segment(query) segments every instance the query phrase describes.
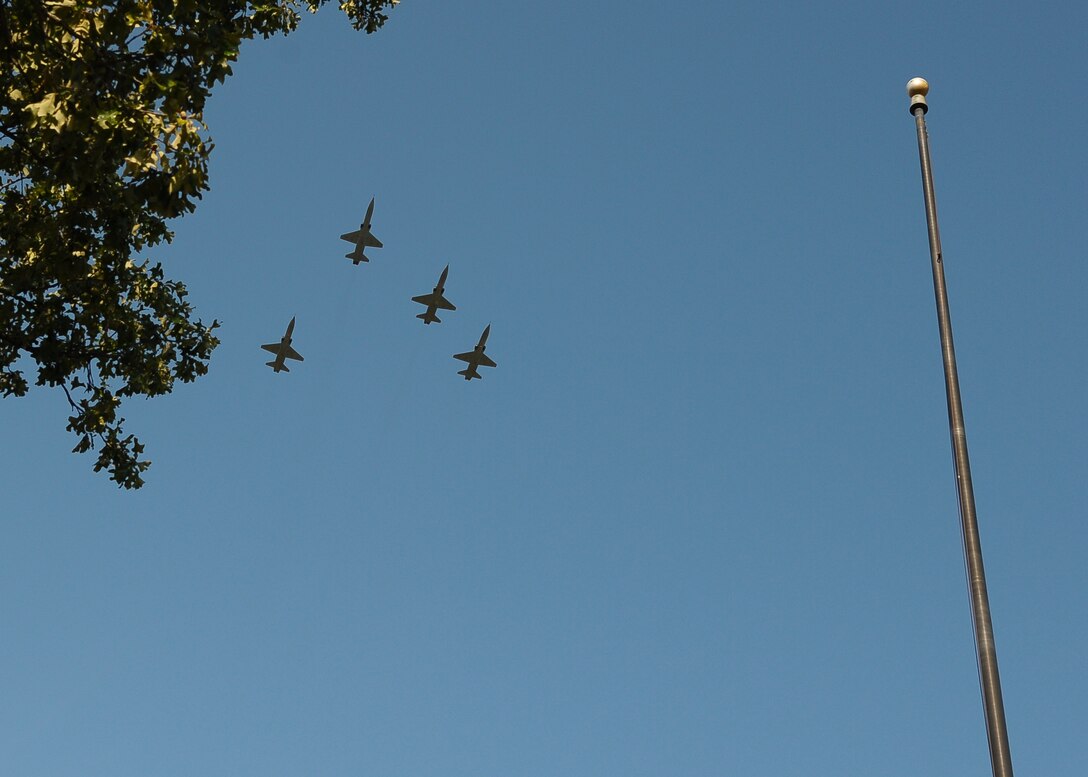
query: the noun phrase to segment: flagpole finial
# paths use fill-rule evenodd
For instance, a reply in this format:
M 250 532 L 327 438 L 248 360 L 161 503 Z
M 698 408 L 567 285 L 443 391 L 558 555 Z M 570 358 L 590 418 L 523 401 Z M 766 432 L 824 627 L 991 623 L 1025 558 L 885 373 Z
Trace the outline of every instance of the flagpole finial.
M 928 111 L 928 105 L 926 101 L 926 96 L 929 90 L 929 84 L 924 78 L 916 77 L 909 80 L 906 87 L 908 95 L 911 99 L 910 112 L 913 113 L 916 106 L 921 106 L 923 112 Z

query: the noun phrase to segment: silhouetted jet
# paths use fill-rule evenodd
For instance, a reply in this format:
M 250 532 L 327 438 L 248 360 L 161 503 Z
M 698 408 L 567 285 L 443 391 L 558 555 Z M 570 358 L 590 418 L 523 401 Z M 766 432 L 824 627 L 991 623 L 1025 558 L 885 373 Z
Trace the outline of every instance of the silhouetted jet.
M 261 348 L 275 354 L 275 360 L 265 363 L 276 372 L 289 370 L 285 363 L 286 358 L 303 361 L 303 357 L 291 346 L 292 334 L 295 324 L 294 316 L 290 322 L 282 339 L 277 343 L 261 345 Z
M 371 220 L 374 208 L 375 201 L 373 197 L 370 202 L 363 222 L 358 230 L 341 235 L 339 238 L 355 245 L 354 250 L 346 255 L 356 265 L 360 262 L 369 262 L 369 258 L 364 253 L 366 247 L 382 248 L 383 244 L 371 232 Z
M 454 311 L 456 307 L 443 297 L 444 285 L 448 274 L 449 266 L 448 264 L 441 274 L 437 284 L 434 288 L 432 293 L 413 297 L 412 301 L 427 306 L 427 310 L 415 317 L 422 319 L 425 324 L 442 322 L 435 313 L 438 308 Z
M 478 366 L 497 367 L 496 363 L 484 353 L 487 339 L 489 335 L 490 323 L 483 331 L 478 344 L 474 347 L 473 351 L 454 355 L 453 358 L 467 362 L 469 366 L 464 370 L 458 371 L 458 374 L 465 376 L 465 380 L 482 377 L 477 370 Z

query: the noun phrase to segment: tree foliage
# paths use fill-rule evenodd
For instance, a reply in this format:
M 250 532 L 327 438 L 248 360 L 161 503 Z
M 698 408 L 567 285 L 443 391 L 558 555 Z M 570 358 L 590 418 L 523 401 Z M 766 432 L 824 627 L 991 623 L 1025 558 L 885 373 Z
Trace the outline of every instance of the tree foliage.
M 191 211 L 208 186 L 207 163 L 212 144 L 201 115 L 212 87 L 229 76 L 243 40 L 294 31 L 303 9 L 315 12 L 325 0 L 0 0 L 0 58 L 3 62 L 4 97 L 0 109 L 0 396 L 23 396 L 33 383 L 62 389 L 71 409 L 67 427 L 78 439 L 73 452 L 97 451 L 95 471 L 105 469 L 121 487 L 138 488 L 148 464 L 137 437 L 125 433 L 118 409 L 123 397 L 161 395 L 206 373 L 218 323 L 195 319 L 183 284 L 165 277 L 161 266 L 139 255 L 172 237 L 167 221 Z M 399 0 L 344 0 L 338 4 L 355 28 L 375 32 Z

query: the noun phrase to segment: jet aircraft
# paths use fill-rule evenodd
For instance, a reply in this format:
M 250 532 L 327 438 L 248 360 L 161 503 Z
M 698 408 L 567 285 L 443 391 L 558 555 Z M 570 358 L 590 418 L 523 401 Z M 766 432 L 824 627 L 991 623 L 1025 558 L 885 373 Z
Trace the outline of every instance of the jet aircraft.
M 293 329 L 295 325 L 295 320 L 293 316 L 282 339 L 277 343 L 261 345 L 261 348 L 275 354 L 275 360 L 265 363 L 277 373 L 281 371 L 290 371 L 285 363 L 285 359 L 303 361 L 303 357 L 291 346 Z
M 478 343 L 471 352 L 456 354 L 452 358 L 467 362 L 469 367 L 457 372 L 469 381 L 473 378 L 483 378 L 478 372 L 478 366 L 497 367 L 496 363 L 484 353 L 490 329 L 490 323 L 483 331 Z
M 371 260 L 363 253 L 367 247 L 382 248 L 384 244 L 371 233 L 371 220 L 374 208 L 375 200 L 373 197 L 370 202 L 363 222 L 358 230 L 341 235 L 339 238 L 355 245 L 354 250 L 344 256 L 352 260 L 356 266 L 361 262 L 367 262 Z
M 449 266 L 448 264 L 441 274 L 437 284 L 434 288 L 432 293 L 413 297 L 411 301 L 427 306 L 427 310 L 415 317 L 422 319 L 425 324 L 442 322 L 436 314 L 436 310 L 440 308 L 446 310 L 456 311 L 456 307 L 443 296 L 444 286 L 448 274 Z

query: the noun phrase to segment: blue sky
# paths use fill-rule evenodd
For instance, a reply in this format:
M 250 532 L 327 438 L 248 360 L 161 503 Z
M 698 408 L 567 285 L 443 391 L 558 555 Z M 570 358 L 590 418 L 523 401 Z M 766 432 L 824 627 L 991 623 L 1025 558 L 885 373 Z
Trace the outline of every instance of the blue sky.
M 405 3 L 381 32 L 366 38 L 328 7 L 287 38 L 251 42 L 205 113 L 214 141 L 210 192 L 156 258 L 188 286 L 201 317 L 224 322 L 209 376 L 169 396 L 123 407 L 154 462 L 140 493 L 122 492 L 70 451 L 64 396 L 42 390 L 0 403 L 5 511 L 0 553 L 0 744 L 6 772 L 29 775 L 684 775 L 989 775 L 963 566 L 914 130 L 903 85 L 916 74 L 930 80 L 930 136 L 969 441 L 1014 762 L 1019 773 L 1080 777 L 1088 703 L 1084 658 L 1086 596 L 1085 175 L 1084 4 L 872 3 Z M 374 232 L 386 243 L 369 265 L 352 266 L 337 235 L 354 228 L 375 195 Z M 469 349 L 489 321 L 495 369 L 466 384 L 450 354 Z M 447 295 L 459 309 L 426 328 L 408 298 L 429 291 L 448 261 Z M 304 363 L 276 376 L 258 345 L 278 339 L 292 315 Z

